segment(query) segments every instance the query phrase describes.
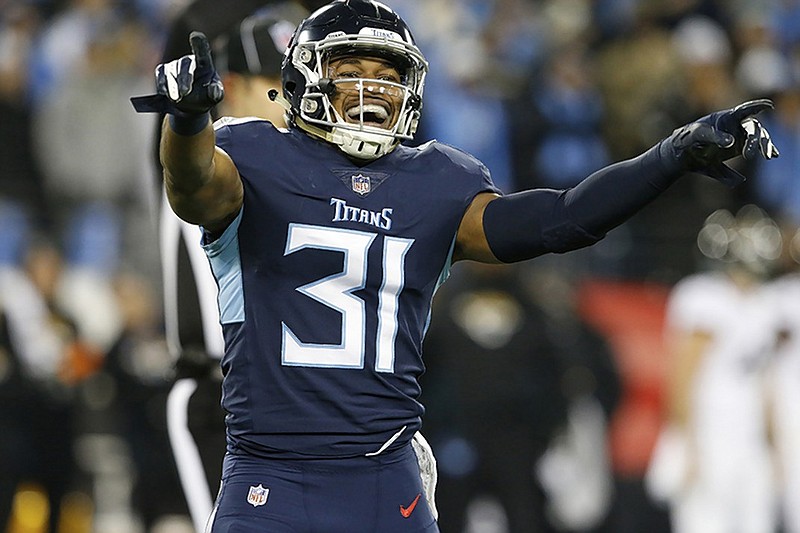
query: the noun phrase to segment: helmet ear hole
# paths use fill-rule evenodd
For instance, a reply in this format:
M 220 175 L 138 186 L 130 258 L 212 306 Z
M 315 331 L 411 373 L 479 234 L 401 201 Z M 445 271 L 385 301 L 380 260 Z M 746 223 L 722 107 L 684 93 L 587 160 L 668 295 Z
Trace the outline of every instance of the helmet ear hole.
M 294 92 L 296 88 L 296 83 L 292 81 L 286 81 L 284 84 L 284 88 L 285 92 L 289 95 L 294 95 Z

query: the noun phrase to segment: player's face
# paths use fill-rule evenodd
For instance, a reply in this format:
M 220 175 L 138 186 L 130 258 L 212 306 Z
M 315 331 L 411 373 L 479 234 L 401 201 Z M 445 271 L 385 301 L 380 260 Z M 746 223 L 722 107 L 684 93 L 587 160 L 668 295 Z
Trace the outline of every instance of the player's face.
M 342 119 L 349 123 L 358 124 L 363 120 L 364 125 L 386 129 L 390 129 L 395 125 L 403 102 L 404 92 L 401 86 L 401 75 L 391 63 L 379 58 L 356 56 L 348 56 L 332 59 L 328 66 L 327 76 L 334 81 L 336 90 L 330 100 L 335 110 Z

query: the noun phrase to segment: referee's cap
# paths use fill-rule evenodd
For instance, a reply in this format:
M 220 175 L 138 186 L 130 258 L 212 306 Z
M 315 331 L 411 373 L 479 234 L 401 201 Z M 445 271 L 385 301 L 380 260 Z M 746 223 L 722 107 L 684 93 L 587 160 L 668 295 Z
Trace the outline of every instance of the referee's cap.
M 215 63 L 221 73 L 229 72 L 279 78 L 284 53 L 296 26 L 303 17 L 303 11 L 265 9 L 245 18 L 235 25 L 227 32 L 221 35 L 215 44 L 216 51 Z

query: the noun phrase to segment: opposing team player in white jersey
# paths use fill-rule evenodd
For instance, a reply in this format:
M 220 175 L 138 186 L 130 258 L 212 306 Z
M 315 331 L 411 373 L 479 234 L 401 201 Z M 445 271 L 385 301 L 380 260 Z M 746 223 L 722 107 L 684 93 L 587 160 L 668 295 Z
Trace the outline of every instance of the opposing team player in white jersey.
M 782 530 L 786 533 L 800 533 L 800 271 L 797 266 L 800 261 L 800 233 L 794 228 L 784 226 L 782 263 L 780 273 L 767 287 L 770 299 L 770 307 L 775 313 L 775 326 L 776 344 L 770 372 L 770 395 L 774 438 L 777 457 L 776 461 L 781 501 Z
M 716 255 L 713 269 L 684 278 L 673 288 L 667 307 L 665 338 L 669 360 L 668 417 L 664 432 L 655 450 L 648 478 L 657 496 L 669 500 L 675 533 L 773 533 L 777 524 L 775 478 L 769 420 L 768 373 L 775 343 L 774 309 L 764 287 L 769 264 L 776 259 L 780 241 L 778 227 L 754 206 L 747 206 L 735 217 L 724 209 L 709 216 L 698 238 L 701 249 Z M 768 249 L 770 231 L 773 247 Z
M 223 98 L 223 87 L 213 65 L 207 40 L 197 31 L 190 36 L 193 54 L 158 66 L 156 73 L 157 95 L 133 98 L 139 111 L 167 112 L 160 149 L 169 204 L 181 218 L 204 229 L 204 246 L 219 287 L 219 307 L 225 342 L 222 403 L 226 413 L 228 447 L 211 532 L 365 532 L 438 531 L 434 510 L 424 490 L 412 443 L 423 416 L 418 379 L 424 370 L 421 349 L 433 295 L 454 261 L 513 262 L 590 245 L 644 206 L 688 170 L 698 171 L 732 185 L 744 178 L 723 162 L 735 156 L 772 158 L 778 153 L 754 115 L 772 106 L 762 99 L 709 115 L 680 129 L 641 156 L 600 170 L 569 191 L 535 190 L 504 196 L 494 187 L 486 167 L 466 153 L 434 141 L 412 148 L 402 142 L 413 138 L 421 113 L 427 63 L 406 25 L 387 5 L 370 0 L 337 0 L 311 14 L 296 29 L 282 65 L 282 89 L 271 96 L 286 107 L 288 129 L 257 120 L 227 120 L 211 125 L 208 110 Z

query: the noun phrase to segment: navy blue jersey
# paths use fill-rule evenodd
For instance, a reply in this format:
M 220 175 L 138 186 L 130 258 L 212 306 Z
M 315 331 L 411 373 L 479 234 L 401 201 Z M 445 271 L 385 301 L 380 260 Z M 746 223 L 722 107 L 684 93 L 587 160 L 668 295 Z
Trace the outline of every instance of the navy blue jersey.
M 435 141 L 417 148 L 399 146 L 393 152 L 364 166 L 355 165 L 336 147 L 296 130 L 278 130 L 265 120 L 223 120 L 216 124 L 217 143 L 235 162 L 244 184 L 244 204 L 238 217 L 217 240 L 205 246 L 220 288 L 219 305 L 225 339 L 223 405 L 227 413 L 229 451 L 269 457 L 341 457 L 371 454 L 407 443 L 420 426 L 419 377 L 424 370 L 421 348 L 434 291 L 447 275 L 458 226 L 468 205 L 479 191 L 495 191 L 487 169 L 473 157 Z

